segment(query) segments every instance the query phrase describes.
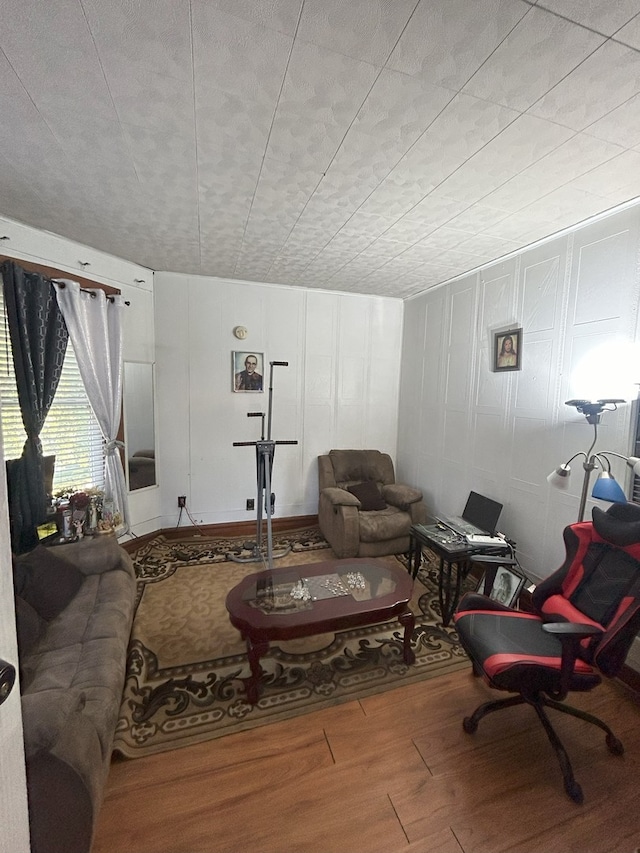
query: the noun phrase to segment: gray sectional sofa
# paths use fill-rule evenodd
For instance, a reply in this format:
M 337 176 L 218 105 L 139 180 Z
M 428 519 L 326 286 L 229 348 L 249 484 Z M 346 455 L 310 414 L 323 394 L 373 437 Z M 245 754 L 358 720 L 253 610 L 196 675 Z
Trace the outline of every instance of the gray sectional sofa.
M 131 558 L 110 534 L 50 548 L 38 546 L 35 550 L 14 559 L 14 580 L 32 853 L 88 853 L 108 771 L 125 676 L 126 656 L 134 610 L 135 578 Z

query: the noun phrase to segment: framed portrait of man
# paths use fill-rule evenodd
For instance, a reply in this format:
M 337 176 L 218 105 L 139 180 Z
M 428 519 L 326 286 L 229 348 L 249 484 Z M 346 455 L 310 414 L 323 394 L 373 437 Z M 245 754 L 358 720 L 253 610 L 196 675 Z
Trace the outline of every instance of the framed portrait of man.
M 507 331 L 503 331 L 494 333 L 494 347 L 493 372 L 501 372 L 517 370 L 521 370 L 522 344 L 522 328 L 515 328 Z
M 232 351 L 232 391 L 239 393 L 248 393 L 263 392 L 264 374 L 263 370 L 264 360 L 264 354 L 259 352 Z

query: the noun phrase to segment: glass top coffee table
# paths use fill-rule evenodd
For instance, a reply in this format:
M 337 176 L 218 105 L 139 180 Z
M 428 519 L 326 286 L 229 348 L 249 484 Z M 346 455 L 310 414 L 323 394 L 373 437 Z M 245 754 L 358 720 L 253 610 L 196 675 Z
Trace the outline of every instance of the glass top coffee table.
M 416 620 L 408 605 L 412 595 L 413 580 L 406 570 L 370 558 L 352 558 L 264 571 L 247 576 L 227 594 L 226 605 L 231 623 L 239 630 L 246 643 L 251 672 L 247 685 L 247 697 L 252 704 L 257 703 L 262 687 L 262 670 L 259 660 L 268 651 L 271 640 L 286 640 L 377 623 L 396 617 L 404 628 L 403 645 L 403 659 L 408 664 L 414 663 L 415 656 L 410 644 Z

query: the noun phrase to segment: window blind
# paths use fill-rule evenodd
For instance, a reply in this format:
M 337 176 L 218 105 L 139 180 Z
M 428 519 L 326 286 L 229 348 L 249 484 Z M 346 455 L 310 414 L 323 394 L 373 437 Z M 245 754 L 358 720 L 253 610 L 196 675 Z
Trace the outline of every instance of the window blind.
M 40 436 L 44 455 L 55 455 L 55 466 L 53 486 L 54 494 L 67 489 L 81 490 L 93 487 L 102 488 L 104 484 L 103 451 L 102 434 L 86 395 L 73 348 L 69 340 L 58 389 Z M 0 397 L 2 408 L 2 426 L 5 460 L 20 457 L 26 440 L 18 399 L 9 332 L 6 316 L 0 276 Z

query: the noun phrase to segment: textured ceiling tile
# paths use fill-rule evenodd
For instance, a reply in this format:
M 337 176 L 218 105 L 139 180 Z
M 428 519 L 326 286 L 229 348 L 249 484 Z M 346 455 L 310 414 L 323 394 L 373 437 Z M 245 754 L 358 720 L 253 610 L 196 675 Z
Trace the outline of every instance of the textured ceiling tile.
M 588 172 L 572 182 L 572 186 L 580 190 L 603 196 L 613 195 L 617 196 L 621 193 L 625 193 L 628 199 L 640 194 L 640 152 L 632 151 L 625 151 L 616 157 Z
M 440 185 L 439 189 L 444 193 L 453 197 L 475 202 L 497 188 L 512 177 L 563 143 L 571 134 L 569 130 L 553 123 L 542 121 L 534 122 L 532 116 L 522 115 L 499 135 L 490 142 Z
M 571 180 L 622 153 L 622 147 L 594 138 L 583 132 L 572 137 L 540 160 L 523 171 L 523 175 L 538 183 L 542 192 L 545 188 L 549 191 Z
M 108 4 L 101 0 L 82 0 L 82 4 L 103 65 L 108 75 L 114 72 L 122 64 L 141 73 L 145 70 L 187 81 L 191 81 L 191 49 L 189 4 L 170 0 L 153 0 L 153 14 L 149 14 L 146 5 L 128 0 L 109 0 Z
M 354 255 L 364 250 L 373 245 L 372 239 L 365 235 L 346 234 L 339 230 L 325 248 L 325 252 L 329 251 L 337 253 L 342 252 Z
M 486 233 L 508 240 L 512 240 L 521 245 L 525 245 L 553 233 L 557 228 L 552 221 L 544 223 L 516 212 L 506 219 L 489 227 Z
M 144 68 L 136 69 L 129 65 L 119 64 L 107 75 L 107 82 L 120 120 L 124 123 L 145 127 L 158 132 L 171 128 L 175 130 L 186 127 L 193 133 L 194 118 L 193 91 L 191 83 L 174 77 L 155 73 Z
M 361 133 L 352 127 L 349 131 L 326 172 L 318 191 L 325 198 L 335 197 L 348 198 L 358 204 L 362 203 L 371 192 L 376 189 L 385 178 L 397 160 L 388 156 L 370 135 Z
M 640 16 L 636 15 L 629 23 L 615 33 L 615 39 L 620 41 L 636 49 L 640 50 Z
M 527 12 L 529 7 L 518 0 L 480 0 L 471 4 L 466 0 L 422 0 L 408 24 L 389 60 L 388 67 L 454 89 L 459 89 L 486 60 L 510 31 Z
M 268 155 L 301 168 L 326 170 L 373 83 L 377 72 L 373 66 L 314 45 L 295 42 L 274 122 L 268 149 Z
M 624 102 L 636 93 L 640 84 L 640 53 L 619 44 L 608 41 L 530 109 L 532 114 L 563 124 L 576 130 L 581 130 Z
M 193 6 L 193 37 L 194 69 L 197 78 L 207 79 L 212 87 L 270 105 L 275 103 L 281 87 L 292 44 L 291 38 L 261 25 L 251 23 L 217 10 L 208 3 L 197 0 Z
M 370 134 L 386 151 L 403 153 L 431 123 L 454 96 L 454 91 L 387 69 L 383 69 L 373 86 L 356 117 L 353 127 L 362 133 Z
M 459 166 L 494 138 L 520 116 L 517 112 L 498 105 L 491 104 L 466 95 L 460 95 L 455 97 L 399 163 L 390 176 L 392 181 L 404 180 L 411 182 L 416 171 L 423 167 L 425 176 L 418 183 L 423 195 L 433 189 Z
M 136 125 L 124 125 L 124 131 L 128 147 L 135 165 L 136 171 L 142 182 L 151 184 L 163 182 L 170 186 L 180 182 L 189 181 L 191 187 L 195 190 L 196 180 L 196 162 L 195 155 L 196 149 L 192 126 L 186 125 L 175 129 L 170 126 L 159 131 Z
M 268 2 L 254 2 L 254 0 L 204 0 L 208 5 L 226 13 L 286 34 L 290 36 L 294 36 L 302 5 L 302 0 L 268 0 Z
M 397 220 L 393 214 L 388 217 L 382 214 L 368 214 L 359 210 L 347 222 L 342 229 L 345 234 L 353 234 L 358 235 L 363 234 L 375 238 L 380 236 Z
M 510 213 L 505 210 L 492 207 L 483 204 L 477 203 L 468 208 L 458 215 L 448 221 L 448 225 L 453 228 L 472 233 L 477 234 L 483 231 L 508 217 Z
M 400 219 L 384 232 L 384 238 L 390 242 L 412 244 L 422 239 L 429 233 L 435 229 L 435 225 L 426 223 L 418 219 L 414 220 L 406 216 Z
M 65 121 L 72 119 L 87 121 L 88 116 L 113 120 L 116 116 L 81 5 L 75 0 L 58 0 L 53 4 L 44 4 L 28 0 L 18 3 L 14 0 L 3 0 L 2 10 L 3 22 L 0 38 L 0 46 L 36 105 L 52 126 L 62 131 Z
M 464 87 L 465 92 L 523 111 L 529 107 L 570 72 L 603 43 L 603 37 L 581 28 L 537 8 L 531 8 L 526 16 Z
M 640 119 L 638 55 L 623 45 L 640 46 L 639 14 L 521 117 L 520 106 L 576 58 L 576 46 L 597 37 L 589 28 L 610 31 L 629 11 L 627 0 L 606 4 L 596 0 L 543 0 L 538 5 L 520 0 L 307 0 L 297 36 L 302 0 L 164 0 L 151 5 L 134 0 L 3 0 L 0 51 L 0 214 L 154 268 L 339 290 L 400 295 L 458 276 L 516 245 L 525 245 L 639 194 Z M 474 75 L 483 98 L 454 92 Z M 485 99 L 507 95 L 515 110 Z M 389 64 L 380 64 L 401 32 Z
M 519 242 L 488 234 L 476 234 L 460 243 L 458 248 L 462 251 L 482 256 L 487 259 L 496 258 L 514 251 L 519 248 Z
M 373 258 L 387 260 L 403 254 L 405 250 L 409 248 L 411 244 L 407 242 L 401 242 L 390 240 L 384 236 L 377 239 L 373 242 L 365 249 L 360 254 L 361 257 Z
M 431 246 L 435 252 L 439 252 L 457 247 L 462 241 L 468 238 L 468 232 L 461 231 L 444 226 L 432 232 L 422 240 L 422 246 Z
M 353 58 L 381 66 L 385 63 L 415 5 L 415 0 L 352 0 L 346 3 L 342 0 L 305 0 L 303 12 L 298 32 L 298 38 L 337 51 Z
M 559 14 L 566 18 L 610 36 L 634 17 L 639 12 L 637 0 L 586 0 L 538 0 L 538 7 L 543 7 Z
M 464 202 L 445 195 L 440 190 L 436 190 L 422 200 L 404 217 L 404 221 L 413 221 L 435 226 L 445 223 L 465 210 L 468 205 Z
M 228 152 L 247 161 L 254 160 L 259 168 L 264 155 L 273 116 L 274 106 L 211 88 L 207 79 L 196 78 L 196 135 L 199 154 L 203 157 L 216 158 L 223 151 L 223 158 Z
M 624 147 L 632 148 L 640 144 L 640 96 L 636 95 L 600 119 L 585 127 L 585 133 Z
M 607 206 L 603 204 L 603 199 L 571 185 L 567 185 L 556 190 L 533 203 L 522 208 L 521 214 L 526 217 L 538 217 L 553 221 L 566 221 L 566 217 L 577 210 L 582 210 L 583 220 L 598 212 Z
M 566 182 L 563 181 L 541 182 L 528 176 L 525 171 L 509 180 L 483 198 L 483 204 L 500 209 L 505 209 L 513 213 L 534 202 L 541 197 Z
M 252 204 L 247 230 L 250 234 L 254 221 L 258 230 L 273 222 L 285 231 L 284 238 L 286 238 L 298 219 L 319 181 L 322 176 L 318 173 L 307 174 L 297 172 L 280 162 L 265 157 Z

